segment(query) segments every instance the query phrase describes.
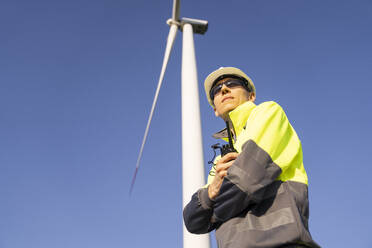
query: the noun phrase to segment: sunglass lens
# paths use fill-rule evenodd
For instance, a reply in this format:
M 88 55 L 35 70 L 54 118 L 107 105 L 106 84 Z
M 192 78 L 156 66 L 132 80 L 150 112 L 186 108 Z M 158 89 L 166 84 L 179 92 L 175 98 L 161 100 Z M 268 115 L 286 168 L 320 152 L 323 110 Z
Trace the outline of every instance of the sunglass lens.
M 234 81 L 230 81 L 225 83 L 226 86 L 230 88 L 237 87 L 237 86 L 241 86 L 243 85 L 241 81 L 235 80 Z
M 218 94 L 220 91 L 222 87 L 222 84 L 218 85 L 217 85 L 212 88 L 211 93 L 212 98 L 214 98 L 216 94 Z
M 224 82 L 226 83 L 219 84 L 215 86 L 211 89 L 211 98 L 214 99 L 215 95 L 219 93 L 224 85 L 229 88 L 235 88 L 233 87 L 243 86 L 244 84 L 245 83 L 239 80 L 231 80 L 233 81 Z

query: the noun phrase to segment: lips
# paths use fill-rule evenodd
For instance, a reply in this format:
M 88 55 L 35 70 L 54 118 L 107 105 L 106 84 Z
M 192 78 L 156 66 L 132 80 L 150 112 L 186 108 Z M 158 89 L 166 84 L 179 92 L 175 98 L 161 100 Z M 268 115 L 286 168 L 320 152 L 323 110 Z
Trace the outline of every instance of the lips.
M 225 100 L 233 99 L 233 97 L 231 96 L 226 96 L 228 97 L 224 97 L 221 102 L 223 103 Z

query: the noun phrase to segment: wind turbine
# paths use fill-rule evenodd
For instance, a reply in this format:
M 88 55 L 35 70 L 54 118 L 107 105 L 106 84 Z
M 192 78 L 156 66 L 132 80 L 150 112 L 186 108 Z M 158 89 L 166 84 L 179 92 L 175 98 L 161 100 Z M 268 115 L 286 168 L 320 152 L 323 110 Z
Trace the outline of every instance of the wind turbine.
M 203 34 L 207 31 L 208 25 L 208 21 L 186 18 L 180 19 L 180 0 L 174 0 L 173 5 L 172 18 L 167 20 L 167 23 L 170 27 L 161 71 L 155 95 L 137 161 L 135 171 L 130 190 L 131 193 L 135 181 L 143 151 L 154 111 L 166 68 L 176 35 L 178 29 L 183 30 L 182 63 L 182 78 L 181 82 L 182 100 L 182 181 L 183 187 L 183 207 L 187 204 L 194 192 L 205 184 L 203 150 L 201 128 L 199 99 L 197 73 L 193 35 L 192 33 Z M 208 234 L 200 235 L 193 235 L 186 230 L 185 225 L 183 225 L 183 248 L 206 248 L 210 247 L 210 240 Z

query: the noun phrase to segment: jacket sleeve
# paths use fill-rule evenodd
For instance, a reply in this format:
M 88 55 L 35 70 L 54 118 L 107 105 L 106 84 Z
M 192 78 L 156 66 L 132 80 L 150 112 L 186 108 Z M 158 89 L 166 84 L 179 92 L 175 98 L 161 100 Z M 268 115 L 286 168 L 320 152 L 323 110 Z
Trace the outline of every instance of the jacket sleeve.
M 302 149 L 296 133 L 290 125 L 284 112 L 280 106 L 274 102 L 268 102 L 257 106 L 259 109 L 250 115 L 247 121 L 246 128 L 242 133 L 239 139 L 243 140 L 241 147 L 241 152 L 233 164 L 228 170 L 227 176 L 225 177 L 218 196 L 216 197 L 214 207 L 214 215 L 217 220 L 223 222 L 231 218 L 236 216 L 252 204 L 259 203 L 263 200 L 266 187 L 271 184 L 283 174 L 293 163 L 300 154 L 302 162 Z
M 185 225 L 188 231 L 192 233 L 199 234 L 207 233 L 211 231 L 216 228 L 217 223 L 213 221 L 213 209 L 214 201 L 210 200 L 208 194 L 208 188 L 201 188 L 193 195 L 191 200 L 186 206 L 183 211 L 183 214 Z

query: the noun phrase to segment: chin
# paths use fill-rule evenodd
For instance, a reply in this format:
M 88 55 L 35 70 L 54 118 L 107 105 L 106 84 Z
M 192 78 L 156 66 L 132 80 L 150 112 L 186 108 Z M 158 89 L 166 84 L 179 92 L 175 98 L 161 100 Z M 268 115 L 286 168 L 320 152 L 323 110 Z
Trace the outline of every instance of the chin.
M 228 103 L 224 106 L 223 107 L 223 111 L 221 112 L 226 113 L 227 113 L 235 109 L 235 108 L 239 105 L 234 102 L 230 102 Z
M 222 110 L 220 115 L 221 117 L 226 116 L 228 116 L 228 113 L 236 108 L 236 106 L 228 106 Z
M 217 107 L 218 116 L 224 119 L 225 119 L 226 116 L 228 116 L 228 113 L 233 110 L 238 106 L 239 106 L 239 102 L 237 102 L 233 100 L 232 101 L 228 100 L 224 102 L 219 104 Z

